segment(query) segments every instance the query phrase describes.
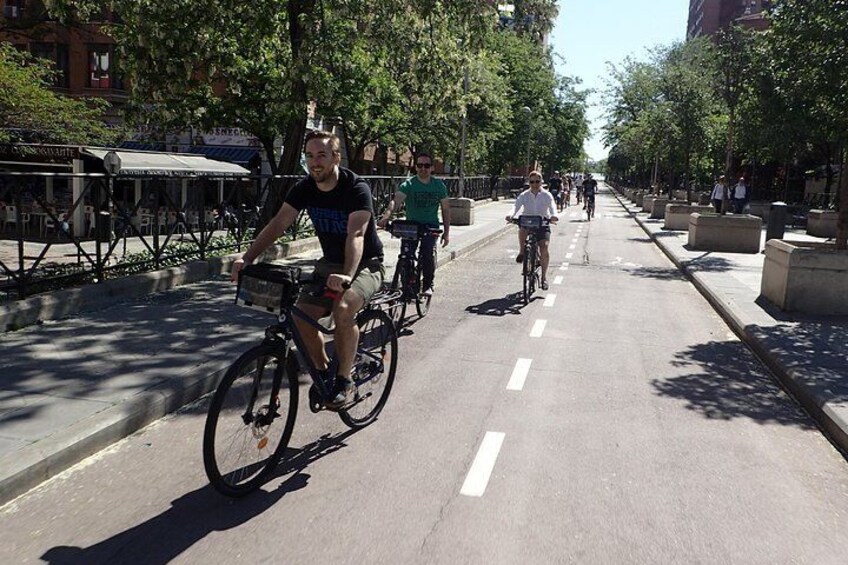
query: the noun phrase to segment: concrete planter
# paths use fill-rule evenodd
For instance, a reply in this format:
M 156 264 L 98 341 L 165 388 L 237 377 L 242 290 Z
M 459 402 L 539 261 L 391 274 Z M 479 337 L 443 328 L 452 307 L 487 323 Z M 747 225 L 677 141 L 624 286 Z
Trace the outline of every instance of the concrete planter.
M 758 253 L 760 249 L 760 242 L 762 227 L 762 220 L 756 216 L 746 215 L 727 215 L 692 213 L 689 220 L 688 244 L 691 249 L 713 251 L 747 253 Z
M 670 203 L 675 201 L 670 199 L 666 197 L 656 197 L 653 202 L 650 211 L 650 219 L 663 219 L 665 216 L 666 206 Z
M 641 192 L 638 192 L 633 195 L 632 199 L 631 199 L 636 206 L 641 207 L 645 194 Z
M 450 198 L 449 203 L 451 219 L 451 225 L 461 226 L 472 225 L 474 220 L 474 200 L 467 198 Z
M 848 315 L 848 251 L 836 251 L 834 244 L 770 240 L 766 243 L 761 288 L 761 295 L 784 311 L 820 315 Z
M 664 228 L 671 230 L 688 230 L 690 215 L 697 212 L 706 214 L 714 209 L 710 206 L 706 206 L 694 204 L 676 203 L 670 202 L 665 206 L 664 219 L 665 219 Z
M 650 194 L 643 197 L 642 204 L 642 212 L 646 212 L 650 213 L 653 207 L 653 203 L 658 197 L 652 194 Z
M 697 195 L 693 194 L 693 199 L 697 197 L 697 203 L 703 205 L 707 205 L 711 204 L 711 193 L 698 193 Z
M 807 234 L 818 237 L 832 238 L 836 237 L 837 232 L 838 212 L 830 210 L 810 210 L 807 215 Z
M 750 214 L 763 218 L 764 222 L 768 220 L 769 213 L 771 205 L 771 202 L 750 202 L 748 205 Z

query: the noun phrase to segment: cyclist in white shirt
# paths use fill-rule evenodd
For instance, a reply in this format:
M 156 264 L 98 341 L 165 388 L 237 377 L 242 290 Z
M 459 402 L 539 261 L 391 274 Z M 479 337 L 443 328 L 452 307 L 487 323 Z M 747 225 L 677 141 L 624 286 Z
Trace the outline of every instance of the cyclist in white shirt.
M 550 192 L 542 188 L 542 173 L 533 170 L 528 177 L 530 188 L 519 195 L 516 200 L 513 213 L 505 218 L 510 221 L 518 216 L 519 210 L 525 215 L 537 215 L 549 219 L 552 224 L 558 221 L 556 214 L 555 201 Z M 550 236 L 550 229 L 546 228 L 543 233 L 539 233 L 537 237 L 539 246 L 542 272 L 541 286 L 543 290 L 549 289 L 546 277 L 549 260 L 549 253 L 548 244 Z M 515 260 L 520 264 L 523 260 L 523 251 L 528 233 L 527 229 L 519 228 L 519 253 Z

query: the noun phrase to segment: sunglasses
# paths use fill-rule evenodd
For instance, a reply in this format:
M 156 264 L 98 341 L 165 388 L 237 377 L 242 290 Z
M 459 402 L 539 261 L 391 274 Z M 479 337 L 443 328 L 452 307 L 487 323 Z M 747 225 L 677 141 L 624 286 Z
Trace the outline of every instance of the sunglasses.
M 432 166 L 432 163 L 416 163 L 416 167 L 429 168 L 433 167 Z
M 529 184 L 539 184 L 542 182 L 539 180 L 533 180 L 529 181 Z

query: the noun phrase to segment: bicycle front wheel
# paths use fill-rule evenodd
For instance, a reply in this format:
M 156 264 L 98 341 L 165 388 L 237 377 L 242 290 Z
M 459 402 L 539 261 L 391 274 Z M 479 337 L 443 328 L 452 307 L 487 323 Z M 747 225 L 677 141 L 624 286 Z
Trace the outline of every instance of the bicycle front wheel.
M 339 413 L 343 422 L 351 428 L 360 428 L 366 426 L 375 420 L 383 408 L 388 398 L 394 381 L 397 361 L 397 338 L 394 325 L 386 313 L 378 310 L 366 310 L 360 313 L 357 322 L 360 333 L 353 371 L 353 375 L 356 391 L 353 404 Z
M 432 298 L 432 293 L 424 294 L 420 291 L 416 297 L 416 308 L 418 315 L 422 318 L 426 316 L 429 310 Z M 433 249 L 433 264 L 437 265 L 437 251 L 435 247 Z M 423 284 L 423 280 L 420 288 L 424 291 Z
M 532 265 L 532 255 L 533 251 L 530 246 L 525 246 L 525 249 L 523 263 L 523 297 L 524 305 L 528 304 L 533 291 L 531 281 L 533 276 Z
M 407 283 L 409 280 L 409 271 L 411 266 L 407 260 L 403 259 L 397 263 L 395 273 L 391 285 L 391 289 L 401 291 L 401 294 L 397 301 L 390 310 L 390 316 L 395 323 L 397 328 L 401 327 L 405 319 L 407 303 L 409 298 L 407 287 Z
M 243 496 L 258 488 L 279 462 L 289 442 L 295 422 L 298 399 L 297 370 L 286 370 L 287 355 L 278 346 L 260 345 L 246 352 L 233 363 L 215 392 L 209 408 L 204 432 L 203 449 L 204 467 L 212 486 L 222 494 L 233 497 Z

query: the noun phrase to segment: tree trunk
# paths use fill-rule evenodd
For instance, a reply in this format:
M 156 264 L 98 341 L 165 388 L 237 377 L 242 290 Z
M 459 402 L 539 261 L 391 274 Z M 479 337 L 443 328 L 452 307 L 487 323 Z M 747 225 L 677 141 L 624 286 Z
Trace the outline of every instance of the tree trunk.
M 839 193 L 839 204 L 837 226 L 836 248 L 839 250 L 844 250 L 848 249 L 848 175 L 841 175 L 841 179 Z M 841 165 L 845 167 L 845 162 L 843 158 Z

